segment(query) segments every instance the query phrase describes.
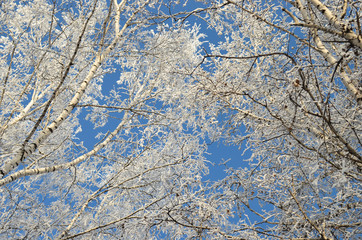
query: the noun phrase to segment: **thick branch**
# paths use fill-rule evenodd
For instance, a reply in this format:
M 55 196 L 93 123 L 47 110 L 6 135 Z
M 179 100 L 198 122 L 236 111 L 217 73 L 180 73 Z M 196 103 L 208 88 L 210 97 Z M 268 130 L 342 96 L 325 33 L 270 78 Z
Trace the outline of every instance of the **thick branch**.
M 72 161 L 68 163 L 61 164 L 53 166 L 33 169 L 27 169 L 19 171 L 5 178 L 0 180 L 0 186 L 7 184 L 21 177 L 33 175 L 37 175 L 67 169 L 80 163 L 84 161 L 95 154 L 110 142 L 112 139 L 122 128 L 134 115 L 128 117 L 129 114 L 126 112 L 124 117 L 122 121 L 112 133 L 108 135 L 106 139 L 101 143 L 95 147 L 90 151 L 86 153 Z
M 346 24 L 341 22 L 321 1 L 317 0 L 309 0 L 313 5 L 317 7 L 320 12 L 327 18 L 329 22 L 342 32 L 344 38 L 350 41 L 353 45 L 362 49 L 362 36 L 360 35 L 355 34 L 350 27 Z
M 68 118 L 70 114 L 78 103 L 83 95 L 89 83 L 93 78 L 99 67 L 109 54 L 114 48 L 118 42 L 121 36 L 122 36 L 134 17 L 139 11 L 135 11 L 129 18 L 120 31 L 118 31 L 115 37 L 110 45 L 104 52 L 96 57 L 94 62 L 87 76 L 81 84 L 77 92 L 72 99 L 68 105 L 56 119 L 51 124 L 44 128 L 36 140 L 32 143 L 28 145 L 23 147 L 16 155 L 13 159 L 6 163 L 0 171 L 0 177 L 3 177 L 9 173 L 13 169 L 17 166 L 26 158 L 34 152 L 60 125 L 64 120 Z M 120 14 L 120 10 L 116 13 Z

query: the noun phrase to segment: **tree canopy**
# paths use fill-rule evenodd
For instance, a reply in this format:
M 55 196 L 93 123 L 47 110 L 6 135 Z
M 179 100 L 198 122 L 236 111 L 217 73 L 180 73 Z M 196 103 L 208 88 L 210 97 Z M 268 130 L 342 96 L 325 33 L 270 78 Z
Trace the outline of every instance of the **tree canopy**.
M 361 0 L 200 0 L 196 1 L 130 0 L 40 0 L 21 1 L 2 0 L 0 6 L 0 238 L 7 239 L 354 239 L 361 239 L 362 193 L 361 185 L 362 177 L 362 59 Z M 245 154 L 237 167 L 225 164 L 226 178 L 205 180 L 210 159 L 207 153 L 210 141 L 241 149 Z

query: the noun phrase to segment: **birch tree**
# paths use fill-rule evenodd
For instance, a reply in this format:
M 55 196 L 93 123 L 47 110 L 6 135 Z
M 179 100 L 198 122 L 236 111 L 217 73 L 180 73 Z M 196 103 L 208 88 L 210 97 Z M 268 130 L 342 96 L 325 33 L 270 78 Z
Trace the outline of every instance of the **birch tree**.
M 236 238 L 249 239 L 359 239 L 361 235 L 361 172 L 362 168 L 361 143 L 361 65 L 362 39 L 361 30 L 361 1 L 321 1 L 317 0 L 273 1 L 236 1 L 230 0 L 222 3 L 216 2 L 213 9 L 199 14 L 218 33 L 224 36 L 225 40 L 213 45 L 210 50 L 204 50 L 204 58 L 193 74 L 205 97 L 220 103 L 224 118 L 225 139 L 228 143 L 248 147 L 252 153 L 247 166 L 236 169 L 230 168 L 228 177 L 215 184 L 215 198 L 225 203 L 221 205 L 240 220 L 227 232 Z
M 0 236 L 5 239 L 273 239 L 358 239 L 361 235 L 361 100 L 361 59 L 362 43 L 359 1 L 300 0 L 256 1 L 237 0 L 171 1 L 144 0 L 130 1 L 95 1 L 53 0 L 11 1 L 0 1 L 0 69 L 0 199 L 1 203 Z M 240 168 L 227 168 L 227 177 L 216 181 L 203 181 L 203 175 L 207 174 L 207 145 L 210 141 L 239 146 L 246 154 L 240 161 Z
M 180 77 L 185 69 L 192 69 L 197 63 L 201 35 L 195 26 L 167 25 L 168 16 L 161 11 L 162 2 L 152 1 L 35 1 L 2 1 L 0 19 L 1 82 L 0 99 L 1 122 L 0 131 L 1 171 L 1 204 L 0 237 L 6 239 L 69 239 L 74 238 L 95 239 L 118 238 L 135 239 L 152 238 L 163 233 L 174 238 L 195 233 L 194 229 L 181 232 L 178 225 L 169 223 L 168 216 L 180 196 L 190 199 L 200 184 L 201 173 L 207 171 L 203 159 L 204 146 L 200 142 L 200 134 L 192 134 L 193 122 L 197 122 L 196 109 L 192 111 L 178 106 L 178 102 L 192 93 L 185 90 L 188 85 L 188 78 Z M 117 70 L 118 79 L 104 77 Z M 96 133 L 95 140 L 90 140 L 93 127 Z M 88 131 L 85 139 L 80 138 L 82 131 Z M 110 90 L 101 88 L 106 85 L 114 87 Z

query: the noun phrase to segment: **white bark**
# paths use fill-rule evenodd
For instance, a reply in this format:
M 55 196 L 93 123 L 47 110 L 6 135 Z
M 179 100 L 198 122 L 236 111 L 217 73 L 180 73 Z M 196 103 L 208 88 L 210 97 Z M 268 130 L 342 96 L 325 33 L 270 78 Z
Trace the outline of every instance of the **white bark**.
M 64 120 L 68 118 L 71 113 L 80 100 L 91 80 L 92 80 L 101 64 L 106 59 L 108 55 L 113 49 L 127 28 L 130 23 L 137 12 L 136 12 L 131 15 L 123 26 L 120 30 L 116 29 L 116 34 L 111 44 L 107 48 L 104 52 L 102 52 L 96 57 L 88 74 L 81 84 L 78 90 L 68 105 L 56 119 L 44 129 L 34 141 L 20 149 L 13 159 L 6 163 L 0 171 L 0 177 L 2 178 L 6 175 L 13 169 L 19 165 L 22 161 L 33 153 L 60 125 Z M 121 9 L 117 8 L 117 15 L 116 19 L 119 20 L 119 16 Z M 124 2 L 123 0 L 122 5 L 123 6 Z M 85 28 L 82 30 L 85 31 Z
M 122 128 L 131 118 L 128 112 L 125 112 L 125 116 L 121 122 L 113 132 L 109 134 L 105 140 L 101 143 L 99 144 L 90 151 L 86 153 L 70 162 L 63 164 L 46 167 L 41 168 L 29 169 L 21 170 L 4 178 L 0 180 L 0 186 L 5 185 L 21 177 L 33 175 L 37 175 L 56 171 L 67 169 L 80 163 L 84 161 L 95 154 L 109 143 L 112 139 Z
M 351 32 L 338 21 L 337 17 L 332 14 L 327 7 L 323 5 L 320 1 L 316 0 L 311 0 L 312 3 L 316 5 L 316 6 L 336 28 L 341 30 L 345 34 L 341 34 L 347 39 L 352 41 L 358 47 L 362 48 L 362 37 L 355 34 Z M 354 97 L 359 105 L 362 105 L 362 92 L 358 88 L 358 87 L 354 85 L 350 78 L 343 69 L 344 68 L 339 67 L 339 71 L 342 78 L 343 83 L 349 91 Z M 312 28 L 312 32 L 314 41 L 320 54 L 324 57 L 329 64 L 334 65 L 338 62 L 337 60 L 325 46 L 318 35 L 317 30 Z M 303 5 L 300 0 L 296 0 L 297 5 L 305 21 L 309 24 L 314 24 L 308 15 L 307 11 Z
M 342 36 L 348 40 L 354 45 L 362 49 L 362 36 L 355 33 L 351 30 L 347 24 L 341 22 L 336 15 L 331 12 L 323 3 L 318 0 L 309 0 L 312 4 L 316 6 L 321 13 L 329 20 L 329 22 L 342 32 Z M 346 3 L 343 4 L 346 5 Z M 346 8 L 345 5 L 344 8 Z

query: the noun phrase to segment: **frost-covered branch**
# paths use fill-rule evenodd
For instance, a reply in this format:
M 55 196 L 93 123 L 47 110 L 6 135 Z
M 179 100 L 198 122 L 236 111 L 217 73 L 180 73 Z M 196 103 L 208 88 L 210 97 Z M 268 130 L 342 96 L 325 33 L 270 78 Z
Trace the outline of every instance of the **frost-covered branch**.
M 93 78 L 103 61 L 104 61 L 114 48 L 131 22 L 138 11 L 136 11 L 131 15 L 122 27 L 116 34 L 113 40 L 104 52 L 98 54 L 95 59 L 91 68 L 88 74 L 81 84 L 80 84 L 79 88 L 68 105 L 57 118 L 51 124 L 44 128 L 34 142 L 27 144 L 33 134 L 38 127 L 50 104 L 56 95 L 58 90 L 53 91 L 53 96 L 48 102 L 47 106 L 44 108 L 43 113 L 34 127 L 33 130 L 15 157 L 5 164 L 0 171 L 1 178 L 9 173 L 13 169 L 17 166 L 26 158 L 30 155 L 39 147 L 41 143 L 49 137 L 71 113 L 80 100 L 90 82 Z M 72 58 L 66 71 L 68 71 L 75 57 L 84 33 L 86 29 L 88 22 L 92 16 L 91 14 L 85 24 L 82 32 L 79 39 L 76 49 Z M 62 81 L 57 88 L 59 89 L 62 83 Z M 120 9 L 117 12 L 118 16 L 120 13 Z M 65 78 L 64 76 L 63 82 Z
M 342 32 L 343 37 L 350 41 L 352 44 L 362 49 L 362 36 L 355 33 L 352 30 L 347 24 L 343 23 L 339 20 L 338 21 L 338 17 L 333 14 L 321 1 L 317 0 L 309 0 L 312 4 L 316 6 L 321 13 L 327 18 L 329 22 Z M 345 0 L 343 7 L 345 9 L 342 14 L 341 17 L 342 19 L 346 12 L 347 4 Z

